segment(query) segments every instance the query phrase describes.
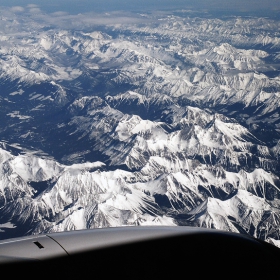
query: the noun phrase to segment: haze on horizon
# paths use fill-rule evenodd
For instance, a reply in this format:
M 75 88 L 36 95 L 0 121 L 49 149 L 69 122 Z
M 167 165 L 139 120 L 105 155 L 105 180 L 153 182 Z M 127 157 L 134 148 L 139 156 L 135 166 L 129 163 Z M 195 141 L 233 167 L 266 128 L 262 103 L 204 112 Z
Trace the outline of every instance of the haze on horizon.
M 45 12 L 53 12 L 62 11 L 73 14 L 89 12 L 101 12 L 118 10 L 131 11 L 136 11 L 145 10 L 149 11 L 156 10 L 181 9 L 192 9 L 202 11 L 217 12 L 254 14 L 255 13 L 267 15 L 280 13 L 280 0 L 274 0 L 267 1 L 259 0 L 198 0 L 194 1 L 190 0 L 142 0 L 141 2 L 134 0 L 51 0 L 47 1 L 41 0 L 1 0 L 0 6 L 13 7 L 17 6 L 19 10 L 20 7 L 24 10 L 29 7 L 38 8 Z

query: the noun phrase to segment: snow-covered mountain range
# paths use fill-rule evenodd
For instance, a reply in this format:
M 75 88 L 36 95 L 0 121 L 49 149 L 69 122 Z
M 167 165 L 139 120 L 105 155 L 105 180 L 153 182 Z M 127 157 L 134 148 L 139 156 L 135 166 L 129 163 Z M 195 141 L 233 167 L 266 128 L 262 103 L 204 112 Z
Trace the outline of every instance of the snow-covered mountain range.
M 280 168 L 279 164 L 280 146 L 280 120 L 279 109 L 280 87 L 280 44 L 279 21 L 266 18 L 225 17 L 220 19 L 203 16 L 199 17 L 183 12 L 135 15 L 135 20 L 106 24 L 90 24 L 89 15 L 84 15 L 84 27 L 79 22 L 66 25 L 67 16 L 55 18 L 56 25 L 50 24 L 52 16 L 32 17 L 2 11 L 0 25 L 0 226 L 0 239 L 27 234 L 100 227 L 128 225 L 188 225 L 208 227 L 249 234 L 277 245 L 280 238 Z

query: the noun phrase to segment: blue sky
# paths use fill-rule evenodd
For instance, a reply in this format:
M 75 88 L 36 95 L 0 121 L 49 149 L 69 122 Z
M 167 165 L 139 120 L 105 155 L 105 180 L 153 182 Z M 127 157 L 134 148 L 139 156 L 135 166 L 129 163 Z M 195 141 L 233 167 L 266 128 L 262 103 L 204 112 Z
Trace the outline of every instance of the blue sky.
M 178 9 L 193 9 L 215 11 L 247 12 L 264 11 L 280 11 L 280 0 L 46 0 L 0 0 L 0 6 L 18 6 L 25 7 L 29 4 L 33 4 L 37 5 L 45 12 L 65 11 L 69 13 L 82 13 L 92 11 L 99 12 L 117 10 L 127 10 L 131 11 L 144 9 L 153 10 L 177 8 Z

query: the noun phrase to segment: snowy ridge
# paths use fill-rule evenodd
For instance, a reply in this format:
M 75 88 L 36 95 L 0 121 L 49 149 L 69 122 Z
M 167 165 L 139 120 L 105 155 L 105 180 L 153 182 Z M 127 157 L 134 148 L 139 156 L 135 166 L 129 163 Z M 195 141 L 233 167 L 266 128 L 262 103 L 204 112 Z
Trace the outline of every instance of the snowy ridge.
M 239 124 L 234 120 L 219 114 L 215 114 L 207 113 L 197 108 L 189 107 L 181 108 L 177 106 L 174 113 L 174 105 L 167 107 L 165 106 L 162 113 L 165 119 L 172 120 L 174 123 L 153 122 L 134 115 L 124 115 L 119 111 L 112 108 L 107 104 L 98 99 L 101 105 L 101 108 L 92 105 L 87 105 L 88 110 L 85 117 L 74 117 L 69 124 L 74 125 L 76 134 L 95 142 L 95 150 L 102 151 L 111 159 L 111 165 L 120 165 L 125 164 L 130 168 L 139 168 L 144 166 L 150 156 L 158 156 L 171 155 L 176 158 L 180 154 L 189 157 L 201 158 L 204 163 L 214 164 L 218 162 L 225 164 L 237 169 L 242 166 L 244 159 L 250 167 L 256 160 L 262 168 L 270 168 L 274 165 L 270 150 L 266 147 L 244 127 Z M 158 109 L 157 113 L 161 113 Z
M 4 43 L 1 49 L 4 59 L 0 58 L 3 79 L 22 82 L 29 84 L 47 82 L 55 82 L 61 86 L 61 81 L 78 81 L 71 84 L 76 90 L 80 90 L 81 82 L 85 78 L 92 82 L 93 86 L 96 84 L 95 71 L 101 69 L 103 77 L 110 76 L 110 81 L 117 85 L 130 84 L 133 88 L 137 88 L 139 93 L 147 95 L 159 92 L 176 97 L 184 96 L 190 100 L 217 105 L 242 103 L 246 106 L 253 105 L 261 106 L 264 102 L 268 108 L 262 114 L 273 111 L 271 97 L 280 90 L 279 77 L 271 78 L 265 74 L 277 70 L 277 61 L 275 66 L 270 62 L 265 61 L 271 57 L 270 52 L 261 50 L 261 46 L 267 46 L 276 50 L 280 40 L 274 32 L 278 27 L 278 22 L 264 19 L 259 20 L 253 18 L 249 20 L 240 18 L 225 20 L 196 18 L 195 21 L 188 17 L 184 19 L 179 17 L 168 17 L 151 27 L 143 28 L 139 26 L 121 26 L 119 32 L 132 32 L 136 35 L 125 39 L 115 38 L 99 31 L 87 32 L 74 32 L 63 30 L 45 31 L 36 36 L 29 39 L 18 38 L 14 33 L 9 34 L 9 44 L 5 35 L 2 39 Z M 258 34 L 259 29 L 264 30 L 271 35 L 262 35 Z M 168 44 L 161 41 L 164 35 L 168 40 Z M 149 41 L 149 35 L 154 39 Z
M 191 217 L 190 220 L 194 220 L 199 226 L 220 229 L 229 231 L 238 232 L 239 226 L 240 226 L 256 238 L 265 239 L 272 232 L 279 237 L 279 214 L 275 212 L 265 200 L 255 196 L 245 191 L 239 190 L 237 194 L 232 198 L 225 201 L 221 201 L 217 199 L 209 198 L 204 203 L 188 213 Z M 259 220 L 263 220 L 261 224 L 259 224 Z
M 45 161 L 36 157 L 26 156 L 23 158 L 29 158 L 29 164 L 21 165 L 22 161 L 22 156 L 15 157 L 9 156 L 2 165 L 9 164 L 11 167 L 11 174 L 3 173 L 1 175 L 2 195 L 10 189 L 17 194 L 12 197 L 7 197 L 4 205 L 1 209 L 2 219 L 12 220 L 14 224 L 28 224 L 33 233 L 67 230 L 109 226 L 134 225 L 139 225 L 143 223 L 150 224 L 158 224 L 169 225 L 174 224 L 172 219 L 160 215 L 160 210 L 152 198 L 140 190 L 133 186 L 125 185 L 123 177 L 127 176 L 127 172 L 119 170 L 112 172 L 100 172 L 99 168 L 105 165 L 99 162 L 93 163 L 75 164 L 71 166 L 55 165 L 51 164 L 51 161 Z M 48 188 L 35 196 L 36 190 L 29 185 L 29 179 L 38 180 L 38 162 L 42 170 L 40 174 L 46 174 L 45 177 L 40 177 L 41 181 L 52 179 L 52 183 Z M 96 171 L 90 172 L 86 169 L 99 169 Z M 30 173 L 37 175 L 30 178 Z M 17 180 L 13 185 L 10 184 Z M 158 216 L 158 220 L 154 218 Z
M 213 47 L 208 50 L 204 50 L 197 53 L 192 53 L 192 57 L 188 59 L 193 59 L 195 64 L 200 65 L 214 63 L 216 63 L 219 69 L 222 73 L 226 73 L 233 70 L 233 69 L 241 71 L 250 70 L 256 70 L 263 65 L 262 59 L 268 56 L 268 53 L 258 50 L 244 50 L 240 49 L 238 50 L 227 43 L 224 43 L 217 47 Z
M 6 196 L 4 206 L 0 209 L 2 225 L 9 222 L 17 226 L 24 225 L 33 233 L 48 232 L 109 226 L 132 225 L 146 225 L 157 224 L 168 225 L 182 223 L 180 215 L 187 215 L 183 223 L 236 231 L 240 228 L 231 222 L 232 216 L 243 230 L 251 230 L 252 224 L 256 229 L 260 222 L 264 223 L 264 214 L 267 227 L 275 226 L 269 217 L 273 215 L 274 224 L 279 222 L 278 214 L 274 211 L 276 204 L 271 204 L 266 198 L 267 188 L 274 188 L 275 193 L 279 193 L 276 183 L 279 179 L 261 169 L 248 173 L 242 170 L 238 173 L 228 172 L 222 169 L 202 165 L 196 160 L 187 159 L 183 162 L 165 162 L 159 157 L 153 157 L 147 166 L 140 171 L 132 172 L 119 170 L 113 171 L 100 171 L 105 165 L 99 162 L 93 163 L 75 164 L 71 166 L 64 166 L 49 160 L 45 160 L 29 155 L 12 156 L 9 152 L 1 151 L 6 160 L 2 162 L 1 168 L 11 166 L 10 173 L 1 173 L 2 195 L 9 189 L 14 191 L 13 197 Z M 48 188 L 35 190 L 30 184 L 31 174 L 33 174 L 33 180 L 43 180 L 51 179 Z M 162 209 L 156 198 L 157 194 L 163 196 L 170 202 L 168 207 Z M 248 221 L 248 215 L 238 209 L 244 209 L 252 214 L 255 219 Z M 277 237 L 275 232 L 268 231 L 265 236 Z M 169 213 L 170 209 L 177 215 L 169 217 L 163 213 Z M 38 178 L 38 166 L 43 170 L 39 173 L 46 176 Z M 255 231 L 254 235 L 263 238 L 259 231 Z M 29 164 L 20 165 L 24 160 L 29 159 Z M 214 198 L 220 192 L 220 198 Z M 206 214 L 200 215 L 201 211 Z M 255 209 L 253 213 L 250 209 Z

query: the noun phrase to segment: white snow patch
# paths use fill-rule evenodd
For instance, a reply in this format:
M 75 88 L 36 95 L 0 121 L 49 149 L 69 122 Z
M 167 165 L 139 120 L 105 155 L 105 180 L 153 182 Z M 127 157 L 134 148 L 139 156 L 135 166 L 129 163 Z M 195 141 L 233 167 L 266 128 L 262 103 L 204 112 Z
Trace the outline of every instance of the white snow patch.
M 13 118 L 18 118 L 22 120 L 26 119 L 30 119 L 31 117 L 32 116 L 27 116 L 21 115 L 19 111 L 14 111 L 12 112 L 7 114 L 7 116 L 9 116 Z
M 8 223 L 0 224 L 0 228 L 2 229 L 3 228 L 16 228 L 16 226 L 10 222 L 6 222 Z
M 16 91 L 9 94 L 10 95 L 12 96 L 17 95 L 21 95 L 25 92 L 21 89 L 18 91 Z

